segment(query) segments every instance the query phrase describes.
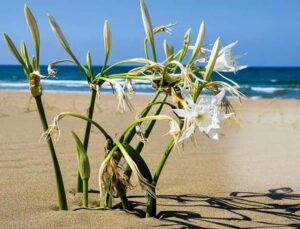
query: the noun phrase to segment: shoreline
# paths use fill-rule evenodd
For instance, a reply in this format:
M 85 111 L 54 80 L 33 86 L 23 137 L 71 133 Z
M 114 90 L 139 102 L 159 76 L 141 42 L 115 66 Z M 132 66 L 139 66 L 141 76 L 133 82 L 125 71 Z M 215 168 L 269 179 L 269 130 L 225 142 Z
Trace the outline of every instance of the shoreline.
M 300 100 L 300 96 L 299 98 L 283 98 L 279 97 L 269 98 L 257 96 L 254 96 L 250 97 L 246 97 L 242 99 L 242 101 L 247 100 Z M 53 94 L 57 93 L 66 94 L 90 94 L 90 91 L 75 91 L 51 90 L 43 90 L 43 95 L 47 94 L 48 93 Z M 6 89 L 0 89 L 0 94 L 5 92 L 12 93 L 28 93 L 29 96 L 30 94 L 31 93 L 27 90 L 29 89 L 20 90 Z M 154 92 L 137 92 L 133 95 L 129 95 L 132 97 L 137 96 L 150 96 L 154 94 Z M 100 95 L 114 95 L 113 92 L 101 91 Z M 231 96 L 226 96 L 227 98 L 232 99 L 236 99 L 235 97 L 230 95 Z M 206 96 L 208 95 L 204 95 L 202 96 Z

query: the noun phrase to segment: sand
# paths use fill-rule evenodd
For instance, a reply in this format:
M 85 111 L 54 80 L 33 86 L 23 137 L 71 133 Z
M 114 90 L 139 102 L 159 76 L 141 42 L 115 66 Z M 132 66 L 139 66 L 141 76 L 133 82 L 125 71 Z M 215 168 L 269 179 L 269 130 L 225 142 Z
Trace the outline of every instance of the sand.
M 80 194 L 74 195 L 74 188 L 76 184 L 76 161 L 75 146 L 70 134 L 71 129 L 82 137 L 85 125 L 82 121 L 67 117 L 61 121 L 62 136 L 56 147 L 64 179 L 70 211 L 57 211 L 56 192 L 50 156 L 45 143 L 38 143 L 42 133 L 34 102 L 27 92 L 11 92 L 1 91 L 0 99 L 0 228 L 144 228 L 153 227 L 180 228 L 265 228 L 275 227 L 284 228 L 300 226 L 300 100 L 261 99 L 255 100 L 245 100 L 241 106 L 234 102 L 237 114 L 236 119 L 225 122 L 220 131 L 222 139 L 214 141 L 200 134 L 197 136 L 198 146 L 194 146 L 192 142 L 186 142 L 183 152 L 173 151 L 168 161 L 158 184 L 158 219 L 142 219 L 134 214 L 129 214 L 119 210 L 75 210 L 80 203 L 81 198 Z M 115 112 L 116 102 L 113 95 L 102 95 L 95 112 L 95 120 L 99 121 L 114 136 L 118 136 L 127 123 L 134 118 L 134 113 L 119 114 Z M 49 123 L 60 111 L 75 111 L 84 113 L 87 107 L 89 94 L 46 93 L 43 97 Z M 168 136 L 163 136 L 168 130 L 168 123 L 162 122 L 155 127 L 143 154 L 153 171 L 168 140 Z M 104 140 L 95 128 L 93 129 L 89 152 L 92 171 L 90 182 L 90 189 L 98 190 L 97 173 L 103 157 Z M 143 192 L 137 187 L 129 192 L 130 199 L 139 209 L 143 209 L 145 201 Z M 137 112 L 150 97 L 138 95 L 132 99 Z M 90 196 L 90 206 L 98 205 L 98 194 L 93 192 Z M 171 113 L 167 108 L 162 113 Z M 115 204 L 120 203 L 116 199 Z

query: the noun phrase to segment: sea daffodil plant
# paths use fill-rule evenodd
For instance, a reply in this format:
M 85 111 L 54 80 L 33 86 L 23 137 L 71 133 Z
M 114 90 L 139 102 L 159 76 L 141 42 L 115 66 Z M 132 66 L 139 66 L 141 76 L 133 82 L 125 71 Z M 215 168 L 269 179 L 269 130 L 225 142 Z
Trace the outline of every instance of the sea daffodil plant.
M 153 28 L 148 9 L 144 1 L 140 0 L 140 5 L 143 23 L 146 34 L 144 41 L 144 47 L 145 57 L 127 59 L 108 65 L 108 58 L 111 51 L 111 36 L 108 21 L 104 22 L 104 57 L 103 66 L 98 74 L 94 74 L 91 55 L 88 51 L 86 58 L 87 62 L 85 66 L 79 62 L 53 16 L 48 15 L 49 22 L 59 42 L 71 58 L 53 61 L 48 67 L 48 77 L 56 76 L 57 71 L 53 66 L 65 62 L 76 63 L 91 87 L 91 99 L 87 115 L 70 111 L 61 113 L 54 118 L 52 123 L 42 136 L 45 140 L 51 140 L 51 136 L 58 140 L 60 135 L 59 122 L 65 117 L 79 118 L 87 123 L 83 142 L 74 131 L 72 133 L 76 146 L 79 176 L 77 191 L 83 191 L 82 206 L 88 208 L 88 181 L 90 177 L 90 169 L 89 162 L 93 159 L 88 157 L 88 145 L 91 127 L 93 124 L 106 139 L 104 157 L 99 166 L 99 208 L 111 208 L 116 198 L 120 198 L 122 206 L 125 210 L 133 210 L 128 197 L 128 188 L 132 188 L 131 181 L 131 174 L 145 192 L 146 200 L 145 217 L 156 217 L 156 204 L 157 198 L 156 187 L 165 164 L 175 145 L 179 148 L 183 141 L 191 137 L 197 129 L 212 139 L 218 140 L 218 130 L 222 121 L 232 116 L 231 109 L 225 109 L 231 106 L 226 97 L 226 92 L 240 99 L 243 95 L 234 87 L 236 83 L 230 79 L 225 81 L 214 81 L 213 72 L 235 72 L 246 67 L 237 65 L 235 57 L 230 52 L 235 43 L 221 49 L 221 38 L 217 38 L 211 50 L 207 51 L 203 46 L 205 35 L 205 22 L 200 24 L 195 44 L 191 44 L 192 29 L 188 29 L 184 36 L 181 49 L 177 50 L 165 40 L 163 44 L 165 56 L 164 61 L 159 61 L 156 53 L 157 47 L 155 38 L 161 32 L 170 32 L 170 27 L 175 25 L 175 22 Z M 102 124 L 93 119 L 94 108 L 96 95 L 99 94 L 104 83 L 109 84 L 116 92 L 118 103 L 117 109 L 121 112 L 125 112 L 128 107 L 131 112 L 137 112 L 133 119 L 123 131 L 119 131 L 120 135 L 112 138 L 108 131 L 103 128 Z M 154 171 L 151 171 L 143 158 L 142 151 L 157 121 L 168 121 L 170 128 L 168 132 L 170 139 Z M 155 93 L 145 107 L 139 111 L 135 110 L 125 89 L 133 95 L 134 89 L 131 83 L 137 80 L 142 80 L 151 84 Z M 110 72 L 114 68 L 124 64 L 132 64 L 139 65 L 127 71 L 116 74 Z M 39 85 L 40 79 L 37 69 L 33 68 L 34 77 L 30 78 L 30 85 Z M 27 75 L 31 72 L 26 60 L 26 54 L 23 58 L 15 55 L 22 65 L 24 61 L 24 70 Z M 169 107 L 174 111 L 172 115 L 160 114 L 165 106 Z M 36 93 L 40 96 L 41 87 L 33 87 L 32 94 Z M 134 138 L 140 139 L 137 144 L 132 143 Z M 11 46 L 11 50 L 15 53 L 15 49 Z M 148 54 L 150 45 L 151 55 Z M 171 100 L 167 100 L 169 96 Z

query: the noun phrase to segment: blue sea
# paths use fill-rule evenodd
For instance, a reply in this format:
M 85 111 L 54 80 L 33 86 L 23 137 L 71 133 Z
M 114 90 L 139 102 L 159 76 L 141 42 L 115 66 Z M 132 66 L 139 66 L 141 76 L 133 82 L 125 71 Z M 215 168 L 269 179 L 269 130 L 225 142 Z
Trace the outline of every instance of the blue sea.
M 300 67 L 250 67 L 235 74 L 231 73 L 223 75 L 237 82 L 240 86 L 240 91 L 248 97 L 253 98 L 295 98 L 300 99 Z M 76 66 L 58 66 L 58 73 L 56 79 L 43 79 L 42 82 L 44 90 L 52 91 L 75 92 L 89 92 L 89 87 L 84 77 Z M 28 83 L 24 75 L 21 67 L 16 65 L 0 65 L 0 90 L 28 90 Z M 143 81 L 136 81 L 135 84 L 136 92 L 142 94 L 150 94 L 154 92 L 150 84 Z M 114 69 L 114 73 L 117 73 L 127 71 L 133 67 L 128 66 L 121 66 Z M 111 92 L 111 89 L 109 85 L 104 85 L 101 91 L 104 92 Z M 47 66 L 41 66 L 41 73 L 47 75 Z M 102 66 L 99 66 L 94 69 L 95 72 L 99 72 Z M 213 79 L 219 79 L 219 75 L 213 75 Z

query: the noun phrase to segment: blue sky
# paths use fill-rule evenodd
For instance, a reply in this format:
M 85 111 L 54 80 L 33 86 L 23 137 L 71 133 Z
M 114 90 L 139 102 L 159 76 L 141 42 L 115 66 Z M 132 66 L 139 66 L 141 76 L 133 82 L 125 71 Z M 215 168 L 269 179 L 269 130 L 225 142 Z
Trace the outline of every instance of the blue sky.
M 156 41 L 161 51 L 158 55 L 162 58 L 162 41 L 166 39 L 177 48 L 181 46 L 183 35 L 188 28 L 192 28 L 192 41 L 195 42 L 200 22 L 205 19 L 206 25 L 206 35 L 205 44 L 212 44 L 217 36 L 221 36 L 223 45 L 239 39 L 239 45 L 233 51 L 237 53 L 249 52 L 247 56 L 243 57 L 240 63 L 252 66 L 300 66 L 300 0 L 211 0 L 165 0 L 161 1 L 155 0 L 145 0 L 150 12 L 153 26 L 164 24 L 175 21 L 179 24 L 173 28 L 173 35 L 161 34 Z M 61 27 L 73 50 L 80 60 L 84 61 L 87 49 L 91 51 L 94 64 L 101 65 L 103 61 L 103 46 L 102 33 L 103 23 L 106 18 L 110 21 L 112 36 L 112 50 L 110 63 L 126 58 L 143 56 L 143 43 L 144 33 L 138 0 L 87 0 L 42 0 L 2 0 L 0 11 L 0 31 L 8 33 L 15 42 L 19 44 L 20 40 L 25 40 L 32 51 L 32 47 L 29 32 L 23 15 L 23 4 L 27 4 L 33 12 L 39 24 L 42 44 L 41 62 L 45 64 L 57 59 L 67 57 L 67 55 L 58 43 L 51 30 L 47 20 L 46 13 L 51 13 Z M 0 42 L 0 64 L 13 64 L 17 63 L 5 47 L 4 42 Z

